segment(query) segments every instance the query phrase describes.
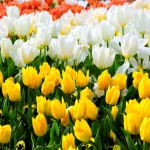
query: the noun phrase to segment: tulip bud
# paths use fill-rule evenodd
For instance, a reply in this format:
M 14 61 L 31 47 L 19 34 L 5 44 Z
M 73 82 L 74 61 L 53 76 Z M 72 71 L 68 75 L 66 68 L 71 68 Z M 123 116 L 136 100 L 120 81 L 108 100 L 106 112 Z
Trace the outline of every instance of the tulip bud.
M 148 79 L 148 73 L 144 73 L 143 75 L 143 72 L 140 72 L 134 71 L 132 75 L 133 79 L 133 85 L 137 90 L 138 88 L 138 87 L 143 77 L 147 77 Z
M 7 91 L 9 98 L 11 101 L 16 102 L 21 100 L 21 87 L 19 83 L 16 83 L 16 84 L 12 82 L 9 82 L 8 84 Z
M 63 73 L 63 79 L 60 79 L 61 86 L 62 90 L 65 94 L 72 94 L 74 92 L 75 88 L 75 83 L 74 79 L 72 79 L 70 75 L 68 73 L 64 72 Z
M 127 113 L 133 113 L 140 114 L 140 105 L 137 101 L 136 99 L 132 100 L 129 100 L 129 102 L 126 102 L 126 106 L 125 111 Z
M 107 90 L 109 86 L 111 83 L 111 76 L 108 72 L 108 70 L 103 71 L 102 73 L 98 78 L 98 87 L 102 90 Z
M 87 75 L 85 76 L 83 72 L 80 70 L 79 70 L 76 76 L 76 85 L 79 87 L 83 87 L 87 86 L 89 79 L 89 70 L 87 71 Z
M 42 77 L 37 73 L 36 69 L 30 66 L 30 67 L 25 68 L 27 69 L 23 68 L 22 71 L 22 78 L 24 85 L 28 86 L 30 88 L 34 89 L 39 88 L 42 82 Z
M 140 129 L 140 134 L 141 140 L 145 142 L 150 143 L 150 135 L 149 137 L 150 133 L 150 127 L 149 129 L 150 123 L 150 118 L 146 117 L 145 117 L 141 124 Z
M 25 142 L 23 141 L 19 141 L 16 145 L 16 150 L 25 150 Z
M 138 114 L 132 113 L 128 113 L 130 114 L 124 115 L 124 129 L 130 133 L 130 134 L 137 135 L 139 134 L 139 131 L 142 120 L 142 117 Z
M 119 86 L 114 86 L 111 88 L 109 87 L 106 93 L 106 98 L 105 99 L 107 104 L 112 105 L 116 105 L 120 96 L 120 91 L 118 87 Z
M 87 120 L 81 119 L 81 121 L 77 120 L 75 122 L 75 126 L 73 127 L 74 131 L 74 133 L 77 139 L 81 141 L 86 143 L 89 142 L 89 141 L 92 136 L 92 132 L 90 127 L 86 121 Z
M 127 82 L 126 84 L 127 79 L 127 75 L 123 74 L 116 74 L 114 78 L 112 79 L 113 83 L 111 84 L 118 86 L 120 90 L 124 90 L 126 87 Z
M 116 106 L 112 106 L 111 113 L 113 120 L 115 121 L 118 111 L 118 107 L 115 105 Z
M 42 66 L 40 64 L 40 73 L 39 73 L 43 79 L 48 75 L 49 75 L 51 70 L 50 65 L 46 62 L 44 62 Z
M 66 113 L 66 107 L 63 97 L 62 98 L 61 103 L 60 101 L 56 99 L 51 101 L 51 112 L 53 117 L 58 120 L 64 117 Z
M 118 145 L 114 145 L 113 150 L 121 150 L 121 147 Z
M 91 100 L 93 99 L 94 95 L 92 91 L 87 87 L 85 89 L 80 92 L 80 99 L 82 99 L 82 97 L 85 97 Z
M 5 126 L 0 126 L 0 143 L 5 144 L 7 144 L 10 140 L 11 136 L 11 132 L 12 130 L 10 125 L 3 125 Z
M 3 75 L 1 71 L 0 72 L 0 89 L 2 87 L 3 79 Z
M 64 150 L 68 150 L 69 148 L 70 147 L 75 148 L 75 138 L 72 133 L 70 134 L 68 133 L 65 137 L 63 134 L 62 141 L 62 149 Z
M 142 100 L 143 99 L 147 97 L 150 97 L 150 92 L 149 94 L 150 88 L 150 79 L 148 77 L 144 77 L 141 81 L 138 88 L 139 96 Z
M 44 115 L 40 113 L 35 117 L 37 118 L 32 118 L 32 123 L 34 131 L 37 136 L 42 136 L 46 134 L 48 127 L 46 119 Z
M 110 138 L 112 138 L 114 143 L 116 143 L 116 135 L 111 129 L 110 134 Z

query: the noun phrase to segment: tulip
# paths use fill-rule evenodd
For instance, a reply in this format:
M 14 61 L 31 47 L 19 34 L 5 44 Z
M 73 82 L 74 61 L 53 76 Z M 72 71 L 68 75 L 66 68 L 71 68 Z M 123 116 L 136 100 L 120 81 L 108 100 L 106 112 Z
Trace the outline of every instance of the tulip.
M 16 84 L 12 82 L 9 82 L 7 87 L 7 91 L 9 98 L 12 102 L 16 102 L 21 100 L 21 87 L 19 83 L 16 83 Z
M 120 145 L 114 145 L 113 150 L 121 150 L 121 149 Z
M 25 85 L 33 89 L 39 88 L 42 82 L 42 77 L 37 73 L 36 69 L 30 66 L 30 67 L 25 68 L 27 69 L 23 68 L 22 71 L 22 78 L 24 85 Z
M 145 117 L 141 124 L 140 129 L 140 134 L 141 140 L 145 142 L 150 143 L 150 135 L 149 137 L 150 133 L 150 127 L 149 129 L 150 123 L 150 118 L 146 117 Z
M 150 99 L 148 98 L 145 99 L 142 99 L 140 103 L 140 112 L 143 118 L 146 117 L 150 117 L 150 111 L 149 111 L 150 109 L 149 105 L 150 107 Z
M 144 77 L 146 78 L 147 77 L 148 79 L 148 73 L 144 73 L 143 75 L 143 72 L 140 72 L 134 71 L 132 75 L 133 79 L 132 83 L 133 81 L 133 85 L 137 90 L 138 88 L 138 87 L 141 81 Z
M 105 70 L 105 72 L 104 70 L 98 78 L 98 87 L 102 90 L 107 90 L 109 86 L 111 83 L 111 76 L 108 72 L 108 70 Z
M 69 111 L 70 107 L 66 109 L 66 112 L 64 117 L 62 118 L 61 119 L 61 124 L 64 126 L 68 126 L 69 124 Z
M 6 79 L 4 83 L 2 83 L 2 93 L 5 98 L 8 96 L 8 91 L 7 91 L 9 83 L 12 82 L 14 83 L 14 78 L 12 77 L 10 77 Z
M 74 116 L 72 116 L 76 119 L 79 119 L 84 118 L 85 114 L 85 109 L 86 109 L 84 101 L 80 101 L 76 100 L 75 103 L 73 110 L 74 110 L 74 114 L 73 112 Z
M 73 78 L 71 79 L 75 79 L 76 73 L 76 71 L 69 66 L 67 64 L 65 71 L 66 73 L 71 74 L 69 75 Z
M 3 75 L 1 71 L 0 72 L 0 89 L 2 87 L 3 79 Z
M 144 77 L 141 81 L 138 88 L 139 96 L 142 100 L 143 99 L 147 97 L 150 97 L 149 91 L 150 89 L 150 79 L 148 77 Z
M 58 120 L 64 117 L 66 113 L 66 107 L 63 97 L 61 101 L 61 102 L 57 99 L 51 101 L 51 112 L 53 117 Z
M 36 37 L 35 37 L 39 46 L 48 46 L 50 44 L 51 38 L 51 32 L 48 26 L 42 26 L 44 27 L 39 27 L 37 30 Z
M 96 120 L 96 119 L 98 115 L 98 109 L 94 103 L 90 100 L 84 97 L 85 98 L 80 99 L 80 104 L 83 100 L 83 103 L 85 103 L 85 117 L 83 118 L 90 118 L 92 120 Z
M 42 85 L 41 88 L 41 92 L 44 96 L 48 96 L 54 89 L 55 87 L 55 83 L 53 81 L 49 81 L 49 83 L 45 78 L 45 80 Z
M 102 46 L 102 47 L 97 46 L 99 45 L 94 45 L 92 48 L 92 53 L 93 61 L 94 65 L 100 69 L 104 69 L 109 67 L 112 66 L 113 63 L 115 58 L 115 54 L 111 52 L 109 48 L 106 48 Z M 102 61 L 99 61 L 100 60 Z
M 22 139 L 22 141 L 17 142 L 16 146 L 16 150 L 25 150 L 25 143 Z
M 5 126 L 0 126 L 0 143 L 5 144 L 7 144 L 10 140 L 11 136 L 11 132 L 12 130 L 10 125 L 3 125 Z
M 63 73 L 63 79 L 60 79 L 61 86 L 62 90 L 65 94 L 72 94 L 74 92 L 75 88 L 75 83 L 74 79 L 72 79 L 70 75 L 68 73 L 64 72 Z
M 124 115 L 124 129 L 130 133 L 130 134 L 137 135 L 139 134 L 140 126 L 142 122 L 142 117 L 138 114 L 132 113 L 128 113 L 130 114 Z
M 83 87 L 87 86 L 89 79 L 89 71 L 87 71 L 87 75 L 85 76 L 83 72 L 80 70 L 79 70 L 76 76 L 76 85 L 79 87 Z
M 40 113 L 35 117 L 37 118 L 32 118 L 32 123 L 34 131 L 37 136 L 42 136 L 46 134 L 48 127 L 46 119 L 44 115 Z
M 40 65 L 40 73 L 39 73 L 43 79 L 48 75 L 49 75 L 51 70 L 50 65 L 46 62 L 44 62 L 43 65 Z
M 128 100 L 130 101 L 126 102 L 126 106 L 125 111 L 127 113 L 133 113 L 140 114 L 140 105 L 136 99 L 132 100 Z
M 1 54 L 3 59 L 6 58 L 6 59 L 10 57 L 10 52 L 13 48 L 12 43 L 10 39 L 11 38 L 3 38 L 1 41 Z
M 77 120 L 75 122 L 75 126 L 73 127 L 74 131 L 75 137 L 82 142 L 88 143 L 90 139 L 92 136 L 92 132 L 90 127 L 86 121 L 87 120 L 81 119 L 81 121 Z
M 116 85 L 118 86 L 120 90 L 124 90 L 126 88 L 127 84 L 127 75 L 123 74 L 116 74 L 114 78 L 112 79 L 113 83 L 111 84 Z
M 116 106 L 112 106 L 111 113 L 113 120 L 115 121 L 118 111 L 118 107 L 115 105 Z
M 6 7 L 6 12 L 8 17 L 11 18 L 15 18 L 15 19 L 19 18 L 20 14 L 20 9 L 16 6 L 8 6 L 10 7 Z
M 14 23 L 16 34 L 17 35 L 20 37 L 22 37 L 27 36 L 30 30 L 30 28 L 29 21 L 23 16 L 22 16 L 18 18 Z
M 110 132 L 110 138 L 112 138 L 114 143 L 116 143 L 116 135 L 111 129 Z
M 92 91 L 87 87 L 85 89 L 80 92 L 80 99 L 82 99 L 82 97 L 85 97 L 91 100 L 93 99 L 94 95 Z
M 65 137 L 63 134 L 62 141 L 62 149 L 64 150 L 68 150 L 69 148 L 70 147 L 75 148 L 75 139 L 72 133 L 69 134 L 69 132 Z

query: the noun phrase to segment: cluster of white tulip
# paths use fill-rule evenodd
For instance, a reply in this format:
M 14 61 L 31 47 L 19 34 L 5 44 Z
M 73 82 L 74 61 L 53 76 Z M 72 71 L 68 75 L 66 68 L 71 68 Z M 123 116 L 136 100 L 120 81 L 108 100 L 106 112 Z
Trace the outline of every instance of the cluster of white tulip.
M 89 57 L 98 68 L 103 69 L 110 67 L 113 63 L 115 59 L 115 55 L 119 54 L 126 59 L 124 59 L 124 64 L 118 68 L 117 73 L 129 73 L 142 67 L 142 68 L 149 69 L 150 67 L 149 57 L 150 53 L 150 15 L 149 10 L 144 7 L 147 1 L 137 1 L 132 4 L 125 4 L 122 6 L 113 6 L 108 10 L 105 8 L 98 8 L 94 9 L 84 10 L 79 14 L 78 13 L 74 14 L 70 11 L 62 15 L 60 19 L 53 21 L 51 15 L 46 11 L 38 12 L 34 14 L 24 15 L 20 16 L 20 11 L 18 7 L 14 6 L 7 7 L 7 16 L 3 17 L 0 21 L 0 37 L 1 55 L 4 62 L 6 58 L 10 58 L 14 61 L 15 65 L 19 67 L 23 67 L 34 60 L 38 56 L 42 53 L 43 55 L 43 49 L 47 47 L 45 54 L 55 61 L 56 60 L 64 61 L 71 65 L 75 64 L 77 65 L 81 62 L 85 61 L 86 57 Z M 9 37 L 16 37 L 18 38 L 14 41 Z M 137 55 L 137 57 L 133 56 Z

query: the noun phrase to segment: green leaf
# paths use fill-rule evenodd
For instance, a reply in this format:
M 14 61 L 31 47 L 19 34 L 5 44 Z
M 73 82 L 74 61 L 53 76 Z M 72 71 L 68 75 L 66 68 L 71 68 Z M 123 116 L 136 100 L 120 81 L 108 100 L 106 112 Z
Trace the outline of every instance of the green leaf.
M 43 146 L 39 146 L 33 149 L 34 150 L 52 150 L 52 148 L 50 147 L 45 147 L 47 146 L 41 147 Z
M 100 126 L 97 130 L 97 135 L 96 133 L 95 141 L 94 141 L 97 146 L 97 150 L 102 150 L 101 140 L 100 135 Z M 95 146 L 93 149 L 94 150 L 96 150 Z
M 36 141 L 32 133 L 31 132 L 31 137 L 32 145 L 32 149 L 34 149 L 35 148 L 37 144 L 36 145 Z
M 128 150 L 124 144 L 118 139 L 116 140 L 116 144 L 117 144 L 121 146 L 121 150 Z
M 8 101 L 10 101 L 6 98 L 4 101 L 3 106 L 3 115 L 7 114 L 9 112 L 8 109 Z
M 131 85 L 127 93 L 126 98 L 127 100 L 135 98 L 135 97 L 138 93 L 138 90 L 133 87 L 135 86 Z
M 126 131 L 123 129 L 122 130 L 124 135 L 128 146 L 129 150 L 137 150 L 137 148 L 134 143 L 132 139 L 130 134 Z

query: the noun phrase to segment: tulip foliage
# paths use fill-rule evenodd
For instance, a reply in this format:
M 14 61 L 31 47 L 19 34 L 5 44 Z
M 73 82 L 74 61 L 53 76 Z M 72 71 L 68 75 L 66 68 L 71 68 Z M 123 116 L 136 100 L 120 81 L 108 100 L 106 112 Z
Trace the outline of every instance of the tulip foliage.
M 5 150 L 11 149 L 22 150 L 28 149 L 39 150 L 80 150 L 84 149 L 103 150 L 107 150 L 111 149 L 116 150 L 148 150 L 150 147 L 150 113 L 149 109 L 150 105 L 150 28 L 150 14 L 149 16 L 150 2 L 147 0 L 138 0 L 130 4 L 125 1 L 113 0 L 109 2 L 104 2 L 88 1 L 92 5 L 88 6 L 86 2 L 82 5 L 67 1 L 56 7 L 52 6 L 53 1 L 48 0 L 42 5 L 39 1 L 26 2 L 17 5 L 14 3 L 12 7 L 10 2 L 4 6 L 6 13 L 0 20 L 0 149 Z M 22 13 L 30 9 L 30 13 Z M 23 6 L 29 8 L 24 11 Z M 31 9 L 32 3 L 35 3 Z

